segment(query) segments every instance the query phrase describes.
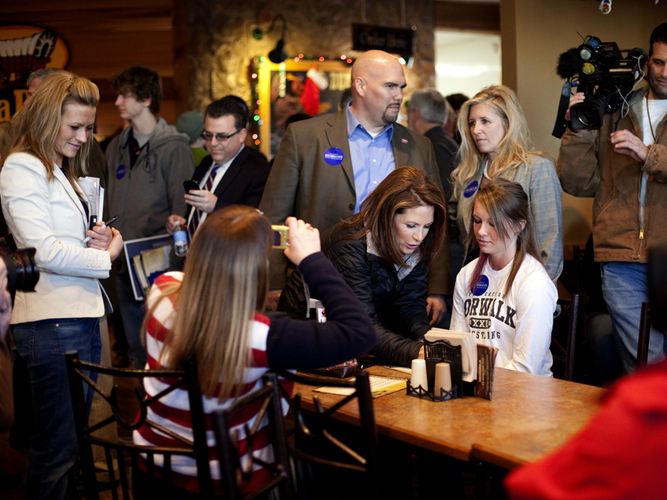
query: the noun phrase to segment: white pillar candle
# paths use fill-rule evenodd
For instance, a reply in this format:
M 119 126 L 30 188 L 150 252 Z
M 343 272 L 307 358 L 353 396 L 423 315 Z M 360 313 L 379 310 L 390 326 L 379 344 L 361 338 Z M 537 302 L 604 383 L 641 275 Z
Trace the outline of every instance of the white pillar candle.
M 428 391 L 428 383 L 427 378 L 426 363 L 424 359 L 413 359 L 411 369 L 411 385 L 414 390 L 420 385 L 424 391 Z
M 437 398 L 441 398 L 441 389 L 444 389 L 446 391 L 451 391 L 452 387 L 451 378 L 451 372 L 449 363 L 440 362 L 436 364 L 435 380 L 434 387 L 434 394 Z

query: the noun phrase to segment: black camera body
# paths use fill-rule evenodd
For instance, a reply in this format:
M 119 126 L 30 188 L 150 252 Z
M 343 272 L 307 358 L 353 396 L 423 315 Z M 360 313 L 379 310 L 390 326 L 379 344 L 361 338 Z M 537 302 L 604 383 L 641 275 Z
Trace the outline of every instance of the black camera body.
M 16 249 L 11 236 L 4 238 L 0 238 L 0 253 L 7 269 L 7 290 L 11 292 L 13 297 L 16 290 L 27 292 L 34 291 L 36 285 L 39 279 L 40 272 L 34 258 L 36 252 L 36 248 L 30 248 Z
M 5 266 L 7 266 L 7 289 L 11 292 L 18 290 L 25 292 L 35 292 L 35 286 L 39 280 L 39 269 L 35 261 L 35 254 L 36 250 L 33 248 L 20 248 L 14 252 L 1 258 L 5 261 Z
M 615 42 L 601 42 L 598 37 L 588 36 L 583 44 L 560 55 L 557 70 L 558 74 L 569 81 L 577 81 L 579 91 L 585 94 L 584 102 L 576 104 L 570 108 L 570 128 L 581 130 L 595 130 L 600 128 L 605 113 L 611 113 L 621 108 L 636 84 L 644 76 L 641 68 L 647 59 L 647 52 L 640 48 L 630 50 L 625 58 Z

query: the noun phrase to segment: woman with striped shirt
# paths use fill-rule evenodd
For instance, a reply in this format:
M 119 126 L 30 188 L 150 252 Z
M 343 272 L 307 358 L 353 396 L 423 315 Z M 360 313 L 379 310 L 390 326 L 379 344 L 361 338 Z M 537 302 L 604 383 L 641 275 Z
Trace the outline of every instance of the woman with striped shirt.
M 375 344 L 377 337 L 368 317 L 354 294 L 320 250 L 319 231 L 290 216 L 286 222 L 289 228 L 289 245 L 284 253 L 300 270 L 313 293 L 322 301 L 327 313 L 327 322 L 301 321 L 278 315 L 263 316 L 268 288 L 268 259 L 272 246 L 272 231 L 269 221 L 255 209 L 243 206 L 232 206 L 212 213 L 200 228 L 190 247 L 184 271 L 164 274 L 156 280 L 147 302 L 148 312 L 144 325 L 148 357 L 148 368 L 181 367 L 193 356 L 197 362 L 205 414 L 230 407 L 236 398 L 260 389 L 262 375 L 271 368 L 307 369 L 334 365 L 365 353 Z M 148 416 L 167 428 L 192 440 L 187 392 L 180 390 L 168 396 Z M 186 457 L 172 460 L 173 481 L 179 490 L 174 496 L 185 498 L 198 491 L 195 460 Z M 134 443 L 143 445 L 166 446 L 176 444 L 172 439 L 156 430 L 146 427 L 134 432 Z M 207 432 L 211 458 L 210 463 L 216 493 L 220 494 L 220 469 L 214 446 L 213 431 L 209 428 Z M 244 486 L 247 491 L 253 490 L 265 480 L 266 472 L 259 468 Z M 145 382 L 145 390 L 149 397 L 160 391 L 159 382 Z M 234 427 L 241 430 L 246 422 L 252 427 L 256 414 Z M 268 445 L 254 454 L 272 454 Z M 282 380 L 282 384 L 290 393 L 292 384 Z

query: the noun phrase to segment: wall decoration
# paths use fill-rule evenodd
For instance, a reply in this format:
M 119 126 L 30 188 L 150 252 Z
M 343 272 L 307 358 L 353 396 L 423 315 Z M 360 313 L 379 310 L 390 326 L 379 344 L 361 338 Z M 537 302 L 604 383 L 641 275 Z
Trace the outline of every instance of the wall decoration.
M 0 122 L 8 122 L 11 118 L 23 105 L 27 96 L 25 81 L 28 75 L 33 71 L 47 67 L 66 68 L 69 61 L 69 48 L 63 39 L 52 31 L 41 27 L 28 25 L 5 25 L 0 27 Z
M 343 92 L 350 87 L 351 59 L 333 60 L 310 59 L 297 57 L 280 64 L 271 63 L 267 58 L 261 57 L 256 60 L 257 70 L 252 74 L 257 76 L 257 99 L 254 119 L 259 126 L 259 137 L 254 141 L 268 158 L 275 156 L 286 127 L 288 118 L 297 113 L 301 113 L 312 116 L 337 112 Z

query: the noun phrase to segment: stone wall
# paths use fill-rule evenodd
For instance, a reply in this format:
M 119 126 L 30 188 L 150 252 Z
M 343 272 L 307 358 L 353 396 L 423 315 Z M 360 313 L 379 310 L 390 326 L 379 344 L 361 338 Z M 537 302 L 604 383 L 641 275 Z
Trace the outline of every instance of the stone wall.
M 193 109 L 202 111 L 209 102 L 228 94 L 237 94 L 250 103 L 252 96 L 252 61 L 255 56 L 267 56 L 281 36 L 282 23 L 278 21 L 272 32 L 257 40 L 251 34 L 256 27 L 266 31 L 275 15 L 283 14 L 287 21 L 286 51 L 289 58 L 302 53 L 335 60 L 342 54 L 354 57 L 352 50 L 352 23 L 399 27 L 416 26 L 416 52 L 412 68 L 406 71 L 408 83 L 407 96 L 413 89 L 434 86 L 433 9 L 433 0 L 421 0 L 365 1 L 366 20 L 362 20 L 363 3 L 359 0 L 313 0 L 304 2 L 300 0 L 251 0 L 233 3 L 229 0 L 188 0 L 188 19 L 191 105 Z

